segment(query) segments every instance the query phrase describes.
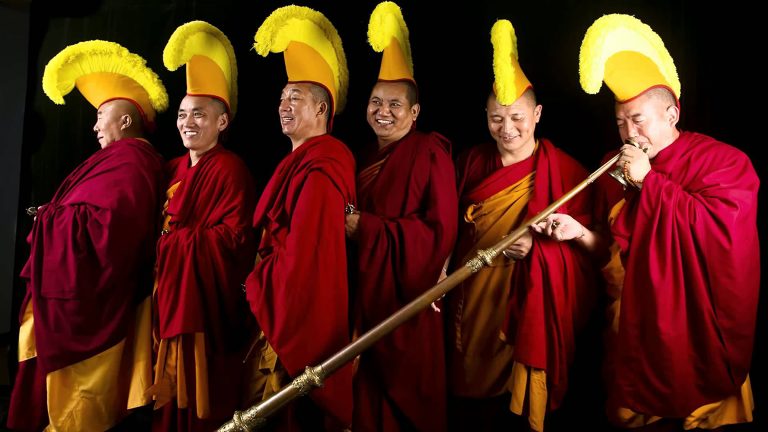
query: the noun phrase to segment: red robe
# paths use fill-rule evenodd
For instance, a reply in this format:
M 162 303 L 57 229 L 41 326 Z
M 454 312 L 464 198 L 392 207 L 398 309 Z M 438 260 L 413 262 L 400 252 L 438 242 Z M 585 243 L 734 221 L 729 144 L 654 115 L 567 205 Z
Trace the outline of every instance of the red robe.
M 613 239 L 620 245 L 626 275 L 622 292 L 614 376 L 609 379 L 612 401 L 640 413 L 665 417 L 685 417 L 698 407 L 737 394 L 749 371 L 756 320 L 760 267 L 758 236 L 756 225 L 758 178 L 748 157 L 735 148 L 700 134 L 682 132 L 680 137 L 651 161 L 652 169 L 645 178 L 640 193 L 631 188 L 626 195 L 627 202 L 611 229 Z M 608 178 L 604 196 L 618 196 L 619 185 Z
M 250 220 L 255 201 L 253 180 L 245 164 L 237 155 L 218 145 L 203 155 L 194 167 L 189 167 L 189 155 L 183 155 L 168 163 L 169 185 L 182 181 L 169 202 L 167 213 L 170 217 L 169 232 L 161 236 L 157 246 L 158 254 L 156 279 L 157 329 L 161 338 L 166 339 L 181 335 L 204 333 L 206 340 L 209 382 L 210 422 L 222 423 L 231 417 L 235 409 L 240 409 L 237 386 L 243 378 L 243 361 L 250 337 L 247 328 L 248 309 L 241 286 L 253 262 L 255 250 Z M 196 422 L 195 411 L 190 404 L 189 410 L 179 410 L 176 428 L 180 429 L 193 428 Z M 163 422 L 173 422 L 175 404 L 163 405 Z M 194 363 L 191 359 L 187 364 L 189 370 Z M 190 395 L 190 403 L 195 399 Z
M 290 376 L 294 378 L 303 373 L 305 366 L 316 366 L 350 342 L 344 211 L 346 203 L 354 203 L 354 157 L 342 142 L 327 134 L 309 139 L 280 163 L 259 200 L 252 224 L 262 235 L 258 252 L 261 259 L 247 278 L 246 287 L 248 301 L 260 327 Z M 311 391 L 310 396 L 328 414 L 343 425 L 350 425 L 352 416 L 352 369 L 350 363 L 325 379 L 324 387 Z
M 80 165 L 63 181 L 51 201 L 39 210 L 28 239 L 31 249 L 29 258 L 20 275 L 27 283 L 27 293 L 21 309 L 22 317 L 28 302 L 32 300 L 37 357 L 21 363 L 13 392 L 8 427 L 22 429 L 38 428 L 47 424 L 45 378 L 46 374 L 89 358 L 113 346 L 125 338 L 135 318 L 136 306 L 150 294 L 155 239 L 158 231 L 160 192 L 162 181 L 162 157 L 152 146 L 142 140 L 127 138 L 115 142 L 95 153 Z
M 546 371 L 549 410 L 555 409 L 560 405 L 567 389 L 569 367 L 574 358 L 576 333 L 586 320 L 594 297 L 593 270 L 589 255 L 573 242 L 559 242 L 534 234 L 531 250 L 526 258 L 516 262 L 510 285 L 506 322 L 501 331 L 506 335 L 508 343 L 514 347 L 513 357 L 516 362 Z M 585 179 L 588 173 L 579 163 L 545 139 L 541 139 L 538 148 L 532 157 L 504 168 L 495 144 L 476 147 L 458 162 L 461 208 L 486 200 L 535 171 L 534 187 L 523 220 L 530 219 Z M 591 226 L 591 191 L 586 189 L 555 211 L 569 214 L 586 226 Z M 472 223 L 461 224 L 455 258 L 460 259 L 470 251 L 474 239 Z
M 358 285 L 355 289 L 358 329 L 361 334 L 370 329 L 436 284 L 443 265 L 455 242 L 457 226 L 457 204 L 455 171 L 450 154 L 450 142 L 439 134 L 414 131 L 384 149 L 390 152 L 370 186 L 358 189 L 361 214 L 358 225 Z M 353 429 L 362 431 L 397 430 L 441 431 L 446 429 L 445 363 L 442 314 L 427 308 L 392 332 L 362 354 L 355 380 L 355 417 Z M 365 166 L 376 163 L 380 158 L 375 155 Z

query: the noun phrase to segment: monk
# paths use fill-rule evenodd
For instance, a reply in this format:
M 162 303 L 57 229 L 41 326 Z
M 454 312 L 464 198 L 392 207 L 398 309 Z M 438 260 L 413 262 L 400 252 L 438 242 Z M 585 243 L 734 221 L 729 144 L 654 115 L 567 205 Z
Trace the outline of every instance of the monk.
M 615 123 L 623 143 L 615 166 L 626 188 L 607 176 L 599 178 L 595 214 L 597 223 L 592 231 L 567 215 L 552 214 L 545 223 L 557 222 L 559 229 L 548 233 L 563 241 L 585 231 L 584 243 L 600 257 L 607 291 L 605 381 L 608 398 L 606 408 L 609 421 L 618 426 L 638 430 L 714 429 L 731 424 L 751 422 L 754 405 L 749 373 L 753 350 L 760 279 L 760 264 L 757 222 L 759 180 L 750 159 L 740 150 L 708 136 L 679 129 L 681 85 L 674 63 L 659 36 L 647 25 L 630 15 L 614 14 L 599 17 L 587 31 L 582 42 L 579 71 L 583 90 L 596 94 L 604 81 L 615 97 Z M 616 156 L 613 150 L 604 159 Z
M 577 234 L 573 242 L 560 242 L 528 232 L 488 266 L 470 277 L 448 295 L 448 326 L 449 391 L 451 396 L 451 426 L 458 430 L 473 427 L 483 430 L 500 424 L 512 427 L 523 422 L 511 413 L 527 418 L 527 426 L 533 430 L 543 430 L 545 414 L 559 407 L 567 390 L 569 367 L 574 357 L 576 333 L 586 319 L 593 294 L 590 256 L 578 245 L 584 238 Z M 534 132 L 542 110 L 531 87 L 508 105 L 501 105 L 494 91 L 487 99 L 488 128 L 495 142 L 471 148 L 457 160 L 458 187 L 463 220 L 453 258 L 456 266 L 475 256 L 478 250 L 490 247 L 582 181 L 588 174 L 581 165 L 545 139 L 535 139 Z M 563 206 L 588 227 L 591 219 L 589 193 L 581 193 Z
M 347 216 L 347 234 L 356 242 L 358 253 L 355 267 L 358 271 L 356 294 L 356 330 L 362 333 L 376 325 L 437 283 L 444 263 L 454 245 L 457 226 L 457 199 L 455 186 L 455 170 L 450 154 L 450 142 L 440 134 L 420 132 L 414 127 L 421 107 L 416 100 L 416 87 L 412 81 L 379 81 L 374 86 L 368 101 L 367 120 L 377 137 L 376 143 L 362 159 L 358 182 L 359 212 Z M 443 315 L 429 307 L 402 325 L 362 354 L 355 380 L 355 430 L 372 431 L 418 430 L 423 431 L 442 431 L 446 429 L 445 363 L 443 337 Z
M 145 386 L 129 390 L 132 375 L 139 379 L 142 364 L 134 364 L 133 350 L 145 346 L 140 339 L 134 339 L 140 310 L 149 315 L 149 299 L 154 246 L 158 225 L 157 211 L 162 180 L 162 157 L 143 137 L 143 128 L 137 109 L 125 99 L 117 99 L 101 105 L 94 129 L 102 148 L 76 168 L 63 182 L 50 202 L 39 208 L 28 241 L 32 250 L 20 276 L 26 280 L 28 289 L 22 307 L 22 318 L 20 355 L 37 354 L 20 363 L 12 397 L 8 425 L 12 429 L 37 430 L 49 423 L 56 428 L 65 430 L 106 429 L 115 425 L 126 412 L 113 413 L 112 404 L 125 404 L 131 396 L 136 407 L 148 403 L 143 394 Z M 142 377 L 146 386 L 150 380 L 149 356 L 144 359 L 147 375 Z M 121 129 L 120 122 L 129 118 L 130 127 Z M 97 368 L 102 368 L 100 374 L 92 374 Z
M 289 83 L 282 90 L 279 108 L 282 132 L 291 139 L 293 151 L 280 162 L 258 202 L 252 224 L 262 235 L 256 264 L 246 281 L 247 299 L 263 334 L 257 345 L 263 374 L 262 386 L 265 399 L 303 372 L 306 366 L 317 365 L 350 342 L 346 253 L 344 229 L 344 212 L 346 204 L 354 202 L 354 158 L 346 146 L 327 132 L 330 119 L 331 100 L 326 90 L 314 83 Z M 352 402 L 352 367 L 348 365 L 326 379 L 323 387 L 312 391 L 309 398 L 300 399 L 278 416 L 278 425 L 306 430 L 341 430 L 351 424 Z
M 157 307 L 155 332 L 157 356 L 154 385 L 151 390 L 157 402 L 152 430 L 213 430 L 230 418 L 235 410 L 242 408 L 241 385 L 245 373 L 243 364 L 250 339 L 248 331 L 248 312 L 241 286 L 253 261 L 255 247 L 249 220 L 255 204 L 254 184 L 247 167 L 237 155 L 222 147 L 219 138 L 229 125 L 229 111 L 219 98 L 187 95 L 181 102 L 177 117 L 177 126 L 188 153 L 172 160 L 167 168 L 169 178 L 162 235 L 159 239 L 155 297 Z
M 611 257 L 603 269 L 609 296 L 606 367 L 609 420 L 624 427 L 643 426 L 660 421 L 688 429 L 702 427 L 709 429 L 728 424 L 752 421 L 753 406 L 751 384 L 748 375 L 752 354 L 760 273 L 758 236 L 756 230 L 758 178 L 748 157 L 738 149 L 702 134 L 678 130 L 679 103 L 673 93 L 662 87 L 650 89 L 630 101 L 616 104 L 617 122 L 621 139 L 633 138 L 641 147 L 625 144 L 617 166 L 625 167 L 632 185 L 626 192 L 610 177 L 600 178 L 596 213 L 609 233 L 595 232 L 601 243 L 595 243 L 596 252 Z M 550 220 L 576 226 L 568 233 L 562 233 L 564 239 L 580 229 L 567 215 L 553 214 Z
M 11 397 L 7 426 L 13 430 L 39 431 L 43 429 L 103 431 L 115 427 L 130 429 L 141 427 L 144 419 L 139 408 L 150 404 L 145 392 L 151 383 L 151 285 L 155 243 L 159 229 L 158 215 L 163 177 L 163 158 L 145 137 L 154 129 L 156 113 L 167 109 L 168 97 L 163 84 L 142 58 L 112 41 L 83 41 L 66 47 L 47 64 L 43 78 L 43 90 L 54 102 L 63 104 L 65 95 L 75 88 L 97 109 L 93 132 L 101 147 L 66 177 L 49 203 L 36 208 L 35 220 L 27 240 L 30 245 L 30 255 L 20 275 L 28 288 L 20 312 L 19 367 Z

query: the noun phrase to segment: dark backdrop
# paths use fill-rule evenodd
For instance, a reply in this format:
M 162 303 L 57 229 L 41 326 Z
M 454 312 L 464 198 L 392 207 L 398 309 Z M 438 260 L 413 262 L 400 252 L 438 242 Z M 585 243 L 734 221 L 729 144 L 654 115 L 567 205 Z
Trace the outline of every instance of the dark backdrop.
M 422 105 L 420 128 L 439 131 L 451 139 L 457 152 L 488 138 L 483 105 L 492 81 L 490 29 L 495 19 L 508 18 L 516 29 L 521 64 L 545 108 L 536 135 L 548 137 L 593 170 L 603 154 L 620 143 L 613 118 L 612 96 L 604 87 L 599 95 L 586 95 L 578 84 L 578 54 L 583 33 L 596 18 L 606 13 L 629 13 L 647 23 L 661 36 L 675 61 L 682 84 L 682 128 L 706 133 L 740 148 L 750 156 L 762 179 L 766 180 L 766 156 L 757 155 L 763 143 L 761 122 L 762 76 L 755 67 L 766 43 L 754 8 L 745 2 L 707 4 L 690 1 L 547 0 L 523 2 L 480 0 L 449 2 L 399 1 L 411 33 L 411 46 Z M 21 162 L 4 160 L 6 176 L 21 169 L 18 205 L 12 194 L 2 196 L 4 207 L 18 206 L 15 276 L 29 253 L 22 240 L 32 224 L 21 209 L 48 201 L 63 177 L 99 147 L 91 130 L 96 112 L 75 90 L 66 99 L 66 106 L 56 106 L 42 93 L 41 78 L 46 61 L 67 45 L 90 39 L 112 40 L 143 56 L 164 81 L 170 95 L 171 109 L 158 117 L 159 128 L 152 141 L 168 159 L 184 152 L 176 130 L 174 112 L 185 91 L 184 70 L 171 73 L 162 66 L 162 50 L 175 27 L 194 19 L 206 20 L 227 34 L 234 46 L 239 66 L 239 107 L 227 146 L 245 158 L 261 188 L 281 158 L 291 150 L 289 140 L 281 135 L 276 112 L 280 91 L 286 80 L 282 55 L 259 56 L 251 49 L 256 29 L 271 11 L 288 1 L 180 0 L 87 0 L 78 2 L 5 0 L 5 4 L 31 5 L 27 76 L 22 76 L 3 66 L 4 86 L 26 88 L 27 99 L 22 140 L 12 138 L 7 145 L 21 148 Z M 351 77 L 347 109 L 336 119 L 334 132 L 354 150 L 373 137 L 363 117 L 368 93 L 377 76 L 380 56 L 367 46 L 367 20 L 377 1 L 339 1 L 308 1 L 301 3 L 323 12 L 337 27 L 346 51 Z M 593 365 L 599 357 L 595 340 L 584 344 L 563 425 L 601 421 Z M 766 399 L 765 306 L 765 298 L 761 300 L 753 373 L 757 425 L 765 425 Z M 11 339 L 15 338 L 15 316 L 23 290 L 15 279 L 0 281 L 0 288 L 6 293 L 14 286 Z M 762 188 L 759 221 L 766 220 L 766 193 Z M 13 261 L 14 248 L 3 245 L 2 261 Z M 765 240 L 765 228 L 760 226 L 761 238 Z

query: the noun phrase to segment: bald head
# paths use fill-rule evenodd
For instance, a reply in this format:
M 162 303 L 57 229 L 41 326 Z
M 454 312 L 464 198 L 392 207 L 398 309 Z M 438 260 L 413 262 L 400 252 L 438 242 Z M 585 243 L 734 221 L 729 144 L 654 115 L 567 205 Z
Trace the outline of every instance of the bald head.
M 104 148 L 116 141 L 125 138 L 135 138 L 144 136 L 144 127 L 143 120 L 136 106 L 130 101 L 123 99 L 116 99 L 102 104 L 97 111 L 97 120 L 93 129 L 102 148 Z

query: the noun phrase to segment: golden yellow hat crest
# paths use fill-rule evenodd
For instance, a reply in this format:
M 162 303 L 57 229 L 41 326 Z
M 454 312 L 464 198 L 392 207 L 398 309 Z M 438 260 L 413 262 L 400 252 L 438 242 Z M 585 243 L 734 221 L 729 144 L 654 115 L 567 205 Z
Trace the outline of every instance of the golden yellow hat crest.
M 324 87 L 330 94 L 332 101 L 332 114 L 341 112 L 345 106 L 348 83 L 348 72 L 346 59 L 338 32 L 332 24 L 322 13 L 306 7 L 291 5 L 276 9 L 265 20 L 256 31 L 254 47 L 257 53 L 265 57 L 271 52 L 276 53 L 283 52 L 289 82 L 312 82 Z
M 408 80 L 415 83 L 409 38 L 409 32 L 404 20 L 400 7 L 392 1 L 385 1 L 377 5 L 370 17 L 368 28 L 368 41 L 375 52 L 383 52 L 378 80 L 383 81 L 395 81 Z
M 186 64 L 187 91 L 188 95 L 215 97 L 225 103 L 232 117 L 236 114 L 237 106 L 237 65 L 234 50 L 228 38 L 216 27 L 204 21 L 193 21 L 178 27 L 171 36 L 163 51 L 163 58 L 166 68 L 173 71 Z
M 43 91 L 55 104 L 64 104 L 64 97 L 76 86 L 89 103 L 98 109 L 103 103 L 116 99 L 125 99 L 131 101 L 139 110 L 149 129 L 153 128 L 156 112 L 163 112 L 168 106 L 168 97 L 166 90 L 158 76 L 146 65 L 146 61 L 141 57 L 132 53 L 117 43 L 99 40 L 92 40 L 78 43 L 67 47 L 52 58 L 46 66 L 43 77 Z
M 518 61 L 517 39 L 514 28 L 508 20 L 497 20 L 491 30 L 491 40 L 493 47 L 493 67 L 495 80 L 494 85 L 494 91 L 498 102 L 502 105 L 511 105 L 528 89 L 533 87 L 523 72 Z
M 614 94 L 617 101 L 623 103 L 633 99 L 653 87 L 667 87 L 679 101 L 681 88 L 674 62 L 660 37 L 647 25 L 632 16 L 621 14 L 612 14 L 603 16 L 595 21 L 587 31 L 581 44 L 579 64 L 580 82 L 583 89 L 590 94 L 597 94 L 604 80 Z

